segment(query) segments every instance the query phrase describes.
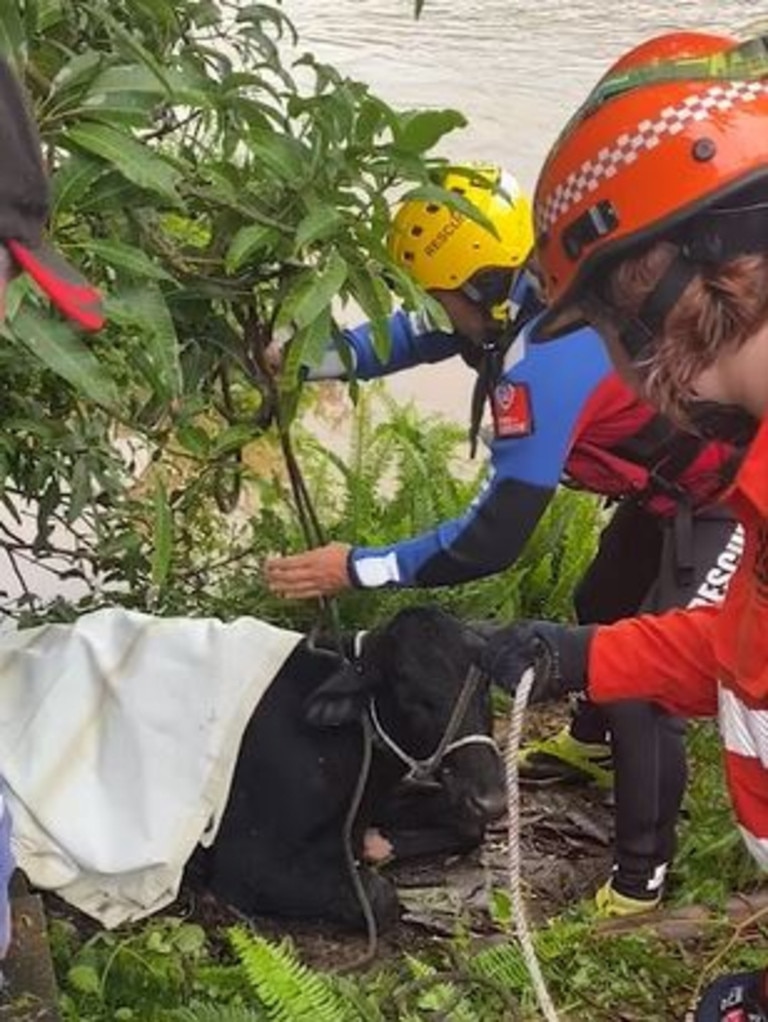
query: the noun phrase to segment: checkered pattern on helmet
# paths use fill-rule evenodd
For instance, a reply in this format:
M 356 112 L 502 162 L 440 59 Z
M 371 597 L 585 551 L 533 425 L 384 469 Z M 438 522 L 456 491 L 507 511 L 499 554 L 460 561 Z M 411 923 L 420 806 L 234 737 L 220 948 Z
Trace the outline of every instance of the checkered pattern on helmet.
M 708 119 L 712 111 L 725 111 L 737 104 L 751 102 L 759 95 L 768 93 L 768 81 L 735 81 L 730 83 L 714 85 L 699 94 L 690 95 L 677 105 L 665 107 L 655 120 L 643 119 L 632 132 L 623 132 L 612 145 L 604 147 L 591 159 L 584 161 L 580 167 L 552 189 L 536 206 L 537 231 L 542 233 L 548 230 L 590 192 L 594 192 L 602 181 L 613 177 L 632 164 L 644 153 L 654 149 L 667 138 L 675 136 L 692 121 L 700 121 Z

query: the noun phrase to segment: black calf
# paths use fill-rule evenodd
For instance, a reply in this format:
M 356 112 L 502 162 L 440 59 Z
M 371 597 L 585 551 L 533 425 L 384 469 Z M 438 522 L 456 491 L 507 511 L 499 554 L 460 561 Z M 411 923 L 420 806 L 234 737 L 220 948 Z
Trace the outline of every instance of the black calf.
M 357 927 L 364 923 L 344 859 L 341 832 L 362 761 L 361 717 L 374 701 L 381 726 L 410 757 L 424 758 L 433 753 L 443 735 L 466 675 L 482 641 L 457 620 L 435 608 L 416 608 L 399 613 L 388 625 L 364 636 L 359 662 L 339 668 L 340 662 L 300 644 L 280 671 L 246 729 L 226 811 L 214 845 L 205 855 L 206 881 L 215 894 L 245 913 L 322 918 Z M 486 821 L 504 808 L 504 781 L 498 755 L 488 744 L 464 744 L 446 757 L 438 770 L 446 809 L 455 820 L 443 823 L 444 830 L 461 833 L 462 821 L 476 841 Z M 407 768 L 388 748 L 376 741 L 369 780 L 354 831 L 354 852 L 359 859 L 364 831 Z M 390 882 L 364 866 L 359 869 L 380 927 L 395 921 L 398 911 L 396 892 Z M 456 736 L 490 733 L 490 701 L 486 683 L 474 695 Z

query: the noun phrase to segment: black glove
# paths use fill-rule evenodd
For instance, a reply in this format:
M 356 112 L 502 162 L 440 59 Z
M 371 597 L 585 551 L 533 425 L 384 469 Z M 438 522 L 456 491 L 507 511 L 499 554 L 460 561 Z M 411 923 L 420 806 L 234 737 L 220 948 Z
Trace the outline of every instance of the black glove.
M 767 975 L 765 970 L 724 975 L 712 982 L 705 990 L 694 1015 L 694 1022 L 768 1022 L 768 994 Z
M 583 690 L 586 686 L 588 650 L 594 626 L 568 626 L 546 621 L 527 620 L 500 629 L 489 638 L 484 663 L 485 669 L 495 683 L 509 692 L 514 693 L 525 669 L 532 665 L 535 669 L 535 679 L 529 702 L 541 702 L 561 699 L 567 692 Z

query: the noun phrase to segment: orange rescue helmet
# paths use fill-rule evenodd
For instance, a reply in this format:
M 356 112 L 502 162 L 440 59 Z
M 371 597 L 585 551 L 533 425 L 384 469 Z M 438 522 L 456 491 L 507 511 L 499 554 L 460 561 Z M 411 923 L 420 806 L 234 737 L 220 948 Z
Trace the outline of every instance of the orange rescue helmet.
M 749 185 L 768 181 L 768 36 L 741 43 L 729 36 L 706 33 L 680 32 L 665 34 L 635 47 L 614 64 L 564 129 L 549 154 L 538 179 L 534 198 L 535 250 L 549 307 L 537 332 L 537 339 L 547 340 L 573 325 L 580 318 L 573 306 L 583 292 L 599 284 L 609 265 L 629 252 L 660 237 L 672 235 L 696 215 L 721 203 Z M 699 229 L 697 239 L 700 262 L 720 261 L 733 255 L 739 244 L 718 222 L 708 248 Z M 768 230 L 761 229 L 759 242 L 753 228 L 747 251 L 768 250 Z M 687 251 L 687 238 L 680 244 Z

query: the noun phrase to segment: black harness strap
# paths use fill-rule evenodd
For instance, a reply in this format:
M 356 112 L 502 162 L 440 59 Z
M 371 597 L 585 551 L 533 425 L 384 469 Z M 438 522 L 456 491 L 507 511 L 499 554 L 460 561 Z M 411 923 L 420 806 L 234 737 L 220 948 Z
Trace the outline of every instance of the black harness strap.
M 646 469 L 649 473 L 650 489 L 677 499 L 684 493 L 678 482 L 683 473 L 694 463 L 707 442 L 694 434 L 681 431 L 662 415 L 658 414 L 652 417 L 633 435 L 608 448 L 612 453 Z
M 498 383 L 503 372 L 503 363 L 505 351 L 501 349 L 501 341 L 483 344 L 481 357 L 477 370 L 477 378 L 474 385 L 471 398 L 469 439 L 470 449 L 470 458 L 474 459 L 476 455 L 479 432 L 486 401 L 492 401 L 495 387 Z
M 675 428 L 663 415 L 654 415 L 637 433 L 611 448 L 617 455 L 645 468 L 649 474 L 648 497 L 659 494 L 674 500 L 677 508 L 673 524 L 674 535 L 675 569 L 678 583 L 683 587 L 692 583 L 695 568 L 693 534 L 693 506 L 691 498 L 679 481 L 684 472 L 696 461 L 706 443 L 702 438 Z
M 660 414 L 654 414 L 631 436 L 623 438 L 616 444 L 611 446 L 610 450 L 633 462 L 647 466 L 655 464 L 663 458 L 666 452 L 672 445 L 672 441 L 677 432 L 668 419 Z
M 684 588 L 691 586 L 694 580 L 695 569 L 693 529 L 693 513 L 690 499 L 680 501 L 672 523 L 674 543 L 674 566 L 676 578 L 679 585 Z
M 464 358 L 476 368 L 478 374 L 473 389 L 470 408 L 470 426 L 469 430 L 470 458 L 475 459 L 479 432 L 486 401 L 492 401 L 495 389 L 503 376 L 505 355 L 525 324 L 544 307 L 533 286 L 529 286 L 525 292 L 521 303 L 512 319 L 507 323 L 499 336 L 483 344 L 479 359 Z

